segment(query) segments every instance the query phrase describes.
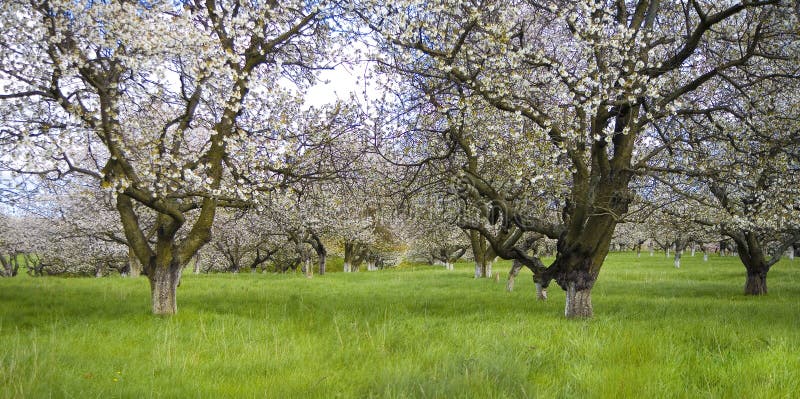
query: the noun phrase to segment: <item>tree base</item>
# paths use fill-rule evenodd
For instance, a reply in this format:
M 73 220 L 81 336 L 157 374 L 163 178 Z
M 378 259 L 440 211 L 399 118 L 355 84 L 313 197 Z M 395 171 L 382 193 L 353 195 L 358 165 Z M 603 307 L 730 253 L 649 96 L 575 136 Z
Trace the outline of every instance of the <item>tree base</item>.
M 748 272 L 744 291 L 745 295 L 754 296 L 766 295 L 767 293 L 766 273 L 750 273 Z
M 536 290 L 536 294 L 537 300 L 542 301 L 546 301 L 547 299 L 547 288 L 543 287 L 542 283 L 536 282 L 535 284 Z
M 590 318 L 593 316 L 593 311 L 591 299 L 591 288 L 583 289 L 576 289 L 576 286 L 574 282 L 570 282 L 566 291 L 565 318 L 575 319 Z
M 156 315 L 173 315 L 177 313 L 177 302 L 176 298 L 177 288 L 180 282 L 181 274 L 181 267 L 176 268 L 158 268 L 154 270 L 150 279 L 152 307 L 152 313 Z

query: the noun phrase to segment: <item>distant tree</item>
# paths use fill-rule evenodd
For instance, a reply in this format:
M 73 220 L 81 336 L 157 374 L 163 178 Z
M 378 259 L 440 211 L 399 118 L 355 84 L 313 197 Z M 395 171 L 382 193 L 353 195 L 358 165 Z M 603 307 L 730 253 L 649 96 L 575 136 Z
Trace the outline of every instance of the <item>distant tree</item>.
M 720 242 L 720 250 L 733 249 L 739 256 L 747 272 L 745 295 L 762 295 L 767 293 L 766 277 L 769 270 L 800 237 L 800 134 L 800 114 L 797 110 L 800 105 L 796 94 L 800 87 L 795 77 L 789 74 L 779 86 L 758 80 L 754 82 L 743 79 L 729 87 L 719 87 L 719 98 L 711 99 L 708 111 L 679 119 L 679 131 L 684 140 L 675 140 L 671 150 L 676 156 L 661 159 L 661 165 L 652 168 L 660 174 L 656 178 L 665 188 L 683 197 L 685 211 L 681 218 L 716 229 L 722 235 L 732 241 L 733 248 L 725 248 Z M 752 92 L 741 93 L 739 85 L 751 87 Z M 765 96 L 755 97 L 751 94 L 763 92 Z M 795 55 L 800 62 L 800 54 Z

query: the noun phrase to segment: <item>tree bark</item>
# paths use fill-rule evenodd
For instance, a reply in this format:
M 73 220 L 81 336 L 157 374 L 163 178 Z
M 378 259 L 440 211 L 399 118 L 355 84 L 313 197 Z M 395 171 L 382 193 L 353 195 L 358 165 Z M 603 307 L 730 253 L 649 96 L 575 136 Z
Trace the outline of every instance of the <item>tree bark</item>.
M 135 278 L 140 277 L 142 271 L 142 267 L 133 250 L 134 249 L 129 248 L 128 253 L 128 277 Z
M 576 282 L 569 282 L 566 292 L 565 317 L 570 318 L 591 318 L 593 315 L 593 311 L 591 299 L 591 287 L 587 288 L 583 288 Z
M 547 300 L 547 288 L 541 280 L 535 274 L 533 278 L 534 282 L 536 291 L 536 296 L 537 300 L 543 301 Z
M 344 244 L 344 261 L 343 272 L 357 272 L 360 265 L 368 254 L 368 250 L 367 246 L 355 241 L 346 240 Z
M 17 260 L 18 254 L 12 252 L 6 259 L 6 255 L 0 255 L 0 263 L 2 263 L 3 270 L 0 270 L 0 277 L 13 277 L 17 275 L 19 266 Z
M 327 255 L 326 253 L 319 255 L 318 259 L 319 275 L 324 275 L 326 271 L 326 263 Z
M 591 291 L 603 262 L 608 252 L 608 243 L 612 237 L 610 233 L 598 237 L 586 236 L 571 246 L 571 250 L 564 248 L 564 243 L 559 244 L 561 249 L 554 263 L 546 272 L 546 276 L 539 276 L 539 280 L 545 289 L 549 282 L 548 275 L 553 277 L 559 285 L 566 293 L 565 314 L 566 318 L 589 318 L 593 316 L 591 297 Z M 602 229 L 611 227 L 606 225 Z
M 515 279 L 521 269 L 522 269 L 523 265 L 518 259 L 513 259 L 512 266 L 509 272 L 508 280 L 506 285 L 506 289 L 508 292 L 512 292 L 514 288 Z
M 327 251 L 324 245 L 318 235 L 312 230 L 311 230 L 308 235 L 306 242 L 310 244 L 314 250 L 317 256 L 318 262 L 319 272 L 320 276 L 325 274 Z
M 767 281 L 766 283 L 767 271 L 752 271 L 748 270 L 747 272 L 745 288 L 745 295 L 754 295 L 752 296 L 767 295 Z
M 492 261 L 496 256 L 496 254 L 489 243 L 487 241 L 478 231 L 470 230 L 469 233 L 470 241 L 475 263 L 475 278 L 489 278 L 492 276 L 491 271 Z
M 167 266 L 157 266 L 148 274 L 151 290 L 152 312 L 157 315 L 171 315 L 177 313 L 177 303 L 176 299 L 177 288 L 180 282 L 182 268 L 175 261 Z
M 758 236 L 752 232 L 742 232 L 732 234 L 738 255 L 745 267 L 746 271 L 746 280 L 744 290 L 744 295 L 749 295 L 758 296 L 767 294 L 767 285 L 766 278 L 771 267 L 779 258 L 768 260 L 765 253 Z

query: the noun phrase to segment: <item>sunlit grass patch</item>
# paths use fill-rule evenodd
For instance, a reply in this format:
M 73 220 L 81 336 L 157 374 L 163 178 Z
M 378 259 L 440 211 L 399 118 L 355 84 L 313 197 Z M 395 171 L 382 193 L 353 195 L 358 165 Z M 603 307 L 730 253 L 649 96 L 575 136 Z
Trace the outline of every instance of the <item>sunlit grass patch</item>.
M 459 262 L 454 272 L 422 265 L 378 272 L 334 273 L 309 279 L 293 274 L 186 275 L 179 291 L 179 314 L 170 318 L 150 316 L 147 279 L 73 279 L 20 277 L 0 280 L 0 397 L 104 397 L 237 397 L 251 398 L 276 397 L 448 397 L 793 397 L 800 387 L 800 261 L 779 263 L 769 275 L 770 294 L 763 298 L 743 297 L 744 271 L 735 258 L 684 257 L 682 268 L 676 271 L 668 257 L 612 253 L 593 292 L 595 318 L 586 322 L 563 319 L 563 292 L 553 283 L 548 302 L 535 301 L 530 273 L 523 270 L 513 293 L 506 292 L 503 282 L 472 278 L 472 264 Z M 510 263 L 498 262 L 494 269 L 506 277 Z

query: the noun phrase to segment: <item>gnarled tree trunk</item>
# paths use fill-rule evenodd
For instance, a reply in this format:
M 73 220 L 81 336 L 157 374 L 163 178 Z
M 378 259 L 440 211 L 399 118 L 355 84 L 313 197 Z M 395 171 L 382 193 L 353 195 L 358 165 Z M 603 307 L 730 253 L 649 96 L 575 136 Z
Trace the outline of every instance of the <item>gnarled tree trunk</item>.
M 473 253 L 475 265 L 475 278 L 490 278 L 492 275 L 492 263 L 496 256 L 496 254 L 489 243 L 487 241 L 478 231 L 472 230 L 469 233 L 471 248 Z
M 18 273 L 19 265 L 17 260 L 19 255 L 12 251 L 9 255 L 4 255 L 0 254 L 0 263 L 2 266 L 2 270 L 0 270 L 0 277 L 15 277 Z
M 763 269 L 759 270 L 755 269 L 748 269 L 746 274 L 746 278 L 745 289 L 744 288 L 745 295 L 767 295 L 767 285 L 766 280 L 768 269 Z
M 352 240 L 346 240 L 344 244 L 344 258 L 343 271 L 348 273 L 351 272 L 358 272 L 360 265 L 368 254 L 368 250 L 367 246 Z
M 770 269 L 780 258 L 781 250 L 770 259 L 768 259 L 766 254 L 757 234 L 752 232 L 729 232 L 735 243 L 738 256 L 744 265 L 746 270 L 746 280 L 744 290 L 744 294 L 758 296 L 767 294 L 767 275 Z
M 123 193 L 117 196 L 117 206 L 125 233 L 128 241 L 142 265 L 150 283 L 153 315 L 171 315 L 177 312 L 176 296 L 181 276 L 182 268 L 188 264 L 188 260 L 195 256 L 201 247 L 210 241 L 210 230 L 216 208 L 214 201 L 209 199 L 204 200 L 205 205 L 197 217 L 191 230 L 179 244 L 176 239 L 179 231 L 185 220 L 159 213 L 156 218 L 156 242 L 152 248 L 138 223 L 138 218 L 133 209 L 132 199 Z

